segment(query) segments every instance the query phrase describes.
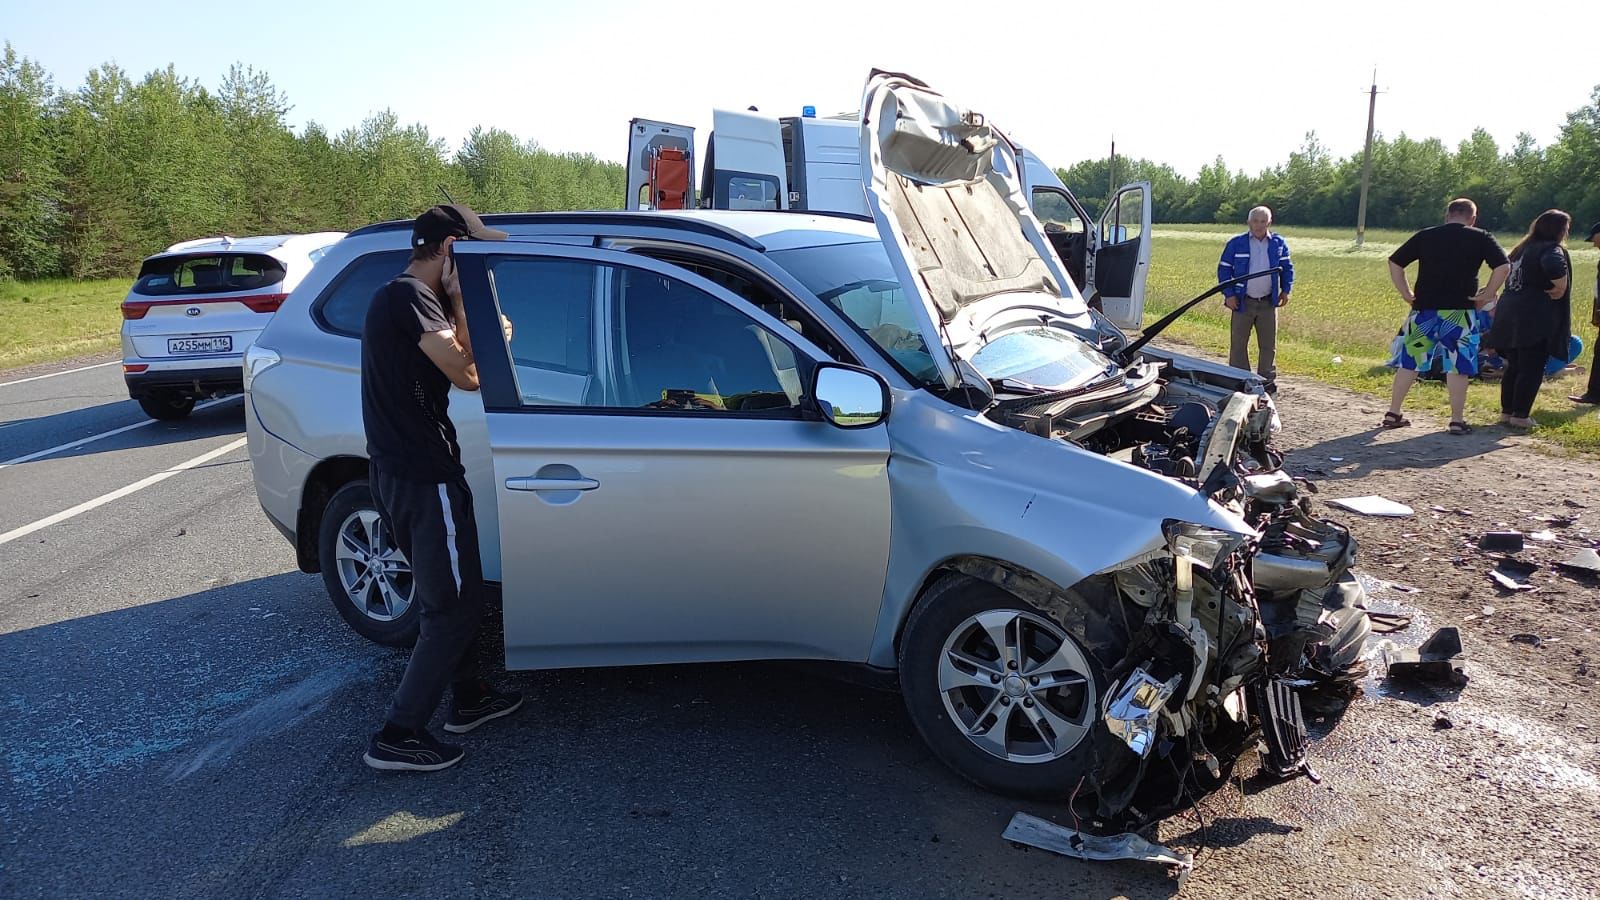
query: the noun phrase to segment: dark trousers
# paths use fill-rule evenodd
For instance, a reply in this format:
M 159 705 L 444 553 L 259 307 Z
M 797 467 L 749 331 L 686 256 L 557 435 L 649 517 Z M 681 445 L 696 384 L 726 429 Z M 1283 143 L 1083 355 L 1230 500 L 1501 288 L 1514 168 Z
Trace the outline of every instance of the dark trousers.
M 420 633 L 402 679 L 389 707 L 388 722 L 401 728 L 422 729 L 427 725 L 449 684 L 476 683 L 478 668 L 475 640 L 482 624 L 485 592 L 472 496 L 463 477 L 444 484 L 413 481 L 388 475 L 373 464 L 370 475 L 377 508 L 413 569 L 413 602 L 420 605 Z
M 1591 364 L 1586 389 L 1583 396 L 1591 398 L 1600 398 L 1600 343 L 1597 344 L 1592 354 Z
M 1544 372 L 1549 356 L 1547 347 L 1541 344 L 1533 347 L 1518 348 L 1500 351 L 1507 363 L 1501 385 L 1501 406 L 1503 414 L 1519 418 L 1529 418 L 1544 377 Z

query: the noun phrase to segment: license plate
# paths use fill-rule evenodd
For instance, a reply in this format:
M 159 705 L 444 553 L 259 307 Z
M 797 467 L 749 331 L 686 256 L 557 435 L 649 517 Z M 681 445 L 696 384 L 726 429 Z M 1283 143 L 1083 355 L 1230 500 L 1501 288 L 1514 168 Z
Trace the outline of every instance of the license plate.
M 220 337 L 168 339 L 168 350 L 170 354 L 195 353 L 211 353 L 232 352 L 232 339 L 230 335 Z

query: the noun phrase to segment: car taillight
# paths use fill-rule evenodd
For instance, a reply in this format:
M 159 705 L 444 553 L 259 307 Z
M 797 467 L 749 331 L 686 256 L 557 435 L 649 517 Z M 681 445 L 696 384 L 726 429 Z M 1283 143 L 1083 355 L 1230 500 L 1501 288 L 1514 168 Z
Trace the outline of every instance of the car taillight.
M 123 367 L 125 374 L 135 374 L 145 372 L 148 368 L 148 364 L 123 364 Z
M 124 301 L 121 305 L 122 316 L 124 320 L 135 320 L 143 318 L 149 309 L 150 304 L 145 302 Z
M 267 294 L 238 298 L 238 302 L 242 303 L 255 312 L 262 313 L 273 313 L 280 307 L 288 295 L 284 294 Z

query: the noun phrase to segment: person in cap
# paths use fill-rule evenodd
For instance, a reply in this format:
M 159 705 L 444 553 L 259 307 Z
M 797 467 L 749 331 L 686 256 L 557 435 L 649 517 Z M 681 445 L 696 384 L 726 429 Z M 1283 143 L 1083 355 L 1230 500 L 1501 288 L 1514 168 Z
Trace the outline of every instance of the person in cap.
M 503 240 L 507 234 L 487 227 L 470 208 L 453 204 L 431 207 L 413 222 L 409 267 L 375 292 L 368 309 L 362 338 L 361 395 L 373 500 L 384 524 L 411 567 L 412 601 L 420 607 L 418 638 L 380 730 L 371 737 L 363 761 L 384 770 L 435 771 L 459 763 L 464 750 L 436 739 L 427 728 L 448 686 L 453 694 L 444 729 L 459 734 L 519 709 L 521 694 L 497 690 L 479 675 L 474 645 L 483 619 L 485 592 L 473 503 L 448 406 L 450 386 L 474 392 L 480 386 L 451 247 L 460 240 Z M 371 577 L 384 580 L 388 573 L 374 572 Z M 509 341 L 511 323 L 502 320 Z
M 1600 340 L 1597 341 L 1590 368 L 1586 390 L 1581 394 L 1568 396 L 1571 401 L 1584 404 L 1600 404 Z M 1597 266 L 1597 273 L 1594 297 L 1591 313 L 1591 324 L 1600 328 L 1600 266 Z M 1600 223 L 1596 223 L 1589 230 L 1585 240 L 1600 249 Z

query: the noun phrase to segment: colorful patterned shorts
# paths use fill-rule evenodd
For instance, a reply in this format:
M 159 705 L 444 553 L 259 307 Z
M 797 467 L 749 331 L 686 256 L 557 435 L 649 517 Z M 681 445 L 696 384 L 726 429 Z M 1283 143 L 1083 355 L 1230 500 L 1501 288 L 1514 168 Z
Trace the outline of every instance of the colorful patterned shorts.
M 1480 342 L 1488 317 L 1473 310 L 1450 309 L 1432 310 L 1413 310 L 1392 343 L 1389 367 L 1426 372 L 1440 365 L 1444 372 L 1472 376 L 1478 375 Z

